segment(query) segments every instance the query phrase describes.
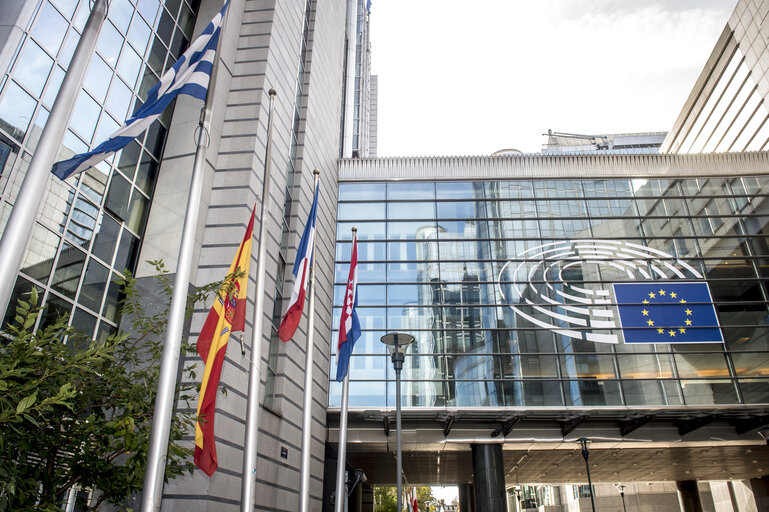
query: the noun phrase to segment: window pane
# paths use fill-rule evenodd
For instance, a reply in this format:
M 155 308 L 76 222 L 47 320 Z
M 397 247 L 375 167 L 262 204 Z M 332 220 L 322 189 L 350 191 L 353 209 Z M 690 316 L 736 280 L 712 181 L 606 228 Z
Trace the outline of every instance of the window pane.
M 51 284 L 53 289 L 69 298 L 74 298 L 85 261 L 85 253 L 66 243 L 61 252 Z
M 65 35 L 68 25 L 66 21 L 49 2 L 44 2 L 41 7 L 36 21 L 33 25 L 31 33 L 35 40 L 53 55 L 57 54 Z
M 127 216 L 129 203 L 128 203 L 131 190 L 130 184 L 121 176 L 117 174 L 113 174 L 105 206 L 121 220 L 126 220 Z
M 121 32 L 125 33 L 128 27 L 132 15 L 134 11 L 133 5 L 127 0 L 112 0 L 109 6 L 108 19 L 110 19 Z
M 14 78 L 30 92 L 38 97 L 41 94 L 47 78 L 53 64 L 53 60 L 36 44 L 32 41 L 28 41 L 24 48 L 14 71 Z
M 398 199 L 426 199 L 430 200 L 435 199 L 435 187 L 434 183 L 406 182 L 392 182 L 387 184 L 387 197 L 389 200 Z
M 343 183 L 339 185 L 339 201 L 356 200 L 372 200 L 381 201 L 385 199 L 385 183 Z
M 130 108 L 133 97 L 131 89 L 123 83 L 123 81 L 117 77 L 112 80 L 112 85 L 105 105 L 110 112 L 118 119 L 122 121 L 126 118 Z
M 140 55 L 144 55 L 149 41 L 152 35 L 150 28 L 143 20 L 141 17 L 137 16 L 134 18 L 127 36 L 128 41 L 133 45 Z
M 51 74 L 44 94 L 42 99 L 44 104 L 48 106 L 52 106 L 59 89 L 65 73 L 62 67 L 56 66 Z
M 0 126 L 5 130 L 13 137 L 20 141 L 23 140 L 32 117 L 37 102 L 28 94 L 21 89 L 17 84 L 12 81 L 7 81 L 6 88 L 0 107 Z
M 101 221 L 94 241 L 92 253 L 106 263 L 111 263 L 120 228 L 120 225 L 108 215 L 102 214 Z
M 121 272 L 126 269 L 133 271 L 135 268 L 139 245 L 139 239 L 126 230 L 123 230 L 116 258 L 113 267 Z
M 53 232 L 39 224 L 35 223 L 24 258 L 21 269 L 25 274 L 43 283 L 47 282 L 52 269 L 54 260 L 59 243 L 60 237 Z
M 102 298 L 110 276 L 108 269 L 91 258 L 88 264 L 78 300 L 80 304 L 96 312 L 100 311 Z
M 122 51 L 118 64 L 117 69 L 118 74 L 124 79 L 129 86 L 133 86 L 136 82 L 140 72 L 142 64 L 141 58 L 136 53 L 130 46 L 125 46 Z
M 97 101 L 103 102 L 109 86 L 109 82 L 113 72 L 109 65 L 103 59 L 97 55 L 93 55 L 84 82 L 84 88 L 90 92 Z
M 70 122 L 70 126 L 82 137 L 89 142 L 92 139 L 101 109 L 98 103 L 91 98 L 86 92 L 81 90 L 73 115 Z
M 119 54 L 124 41 L 123 37 L 113 25 L 108 21 L 104 23 L 104 24 L 101 30 L 99 40 L 97 44 L 97 50 L 108 64 L 114 67 L 117 63 Z

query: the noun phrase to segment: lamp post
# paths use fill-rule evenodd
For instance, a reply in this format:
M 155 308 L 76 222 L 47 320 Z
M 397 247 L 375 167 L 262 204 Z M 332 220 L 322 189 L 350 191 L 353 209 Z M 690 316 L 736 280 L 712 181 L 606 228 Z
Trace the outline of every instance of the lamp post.
M 591 476 L 590 477 L 589 463 L 588 459 L 589 455 L 588 445 L 590 442 L 590 440 L 586 438 L 581 438 L 577 440 L 581 446 L 581 453 L 585 461 L 588 480 L 588 484 L 590 495 L 591 502 L 592 512 L 596 512 L 593 491 Z
M 625 501 L 625 494 L 624 490 L 627 487 L 621 484 L 615 484 L 615 485 L 619 492 L 622 500 L 623 510 L 625 512 L 627 512 Z
M 402 465 L 401 442 L 401 397 L 400 376 L 405 358 L 405 348 L 415 340 L 413 335 L 402 333 L 388 333 L 381 337 L 382 342 L 390 347 L 392 361 L 396 376 L 396 440 L 397 450 L 396 454 L 397 468 L 396 480 L 397 484 L 397 511 L 401 512 L 402 508 Z

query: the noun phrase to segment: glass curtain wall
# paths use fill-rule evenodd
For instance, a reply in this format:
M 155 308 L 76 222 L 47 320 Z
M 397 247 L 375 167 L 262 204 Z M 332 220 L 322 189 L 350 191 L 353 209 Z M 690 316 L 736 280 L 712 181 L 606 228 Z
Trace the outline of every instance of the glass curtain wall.
M 359 317 L 363 331 L 350 362 L 350 406 L 394 407 L 394 373 L 380 336 L 389 331 L 407 331 L 417 338 L 409 348 L 403 372 L 403 405 L 420 407 L 527 406 L 678 406 L 769 402 L 769 336 L 766 277 L 769 272 L 769 177 L 726 178 L 712 177 L 675 180 L 534 180 L 467 182 L 368 182 L 339 184 L 333 325 L 337 327 L 351 252 L 351 226 L 358 226 Z M 677 332 L 664 331 L 665 343 L 625 343 L 613 300 L 613 282 L 659 282 L 661 290 L 676 280 L 707 281 L 725 343 L 668 343 Z M 579 296 L 595 296 L 594 303 L 604 304 L 605 318 L 596 320 L 593 308 L 584 308 Z M 340 406 L 341 385 L 331 380 L 329 406 Z M 596 248 L 590 258 L 569 257 L 586 247 Z M 337 333 L 332 333 L 331 348 L 335 352 Z M 334 357 L 328 375 L 336 375 Z
M 117 329 L 120 291 L 113 280 L 126 269 L 134 271 L 172 110 L 168 109 L 151 127 L 120 152 L 86 172 L 64 182 L 52 178 L 41 208 L 12 298 L 37 287 L 46 304 L 41 320 L 44 325 L 62 314 L 71 314 L 71 324 L 90 336 L 103 337 Z M 64 159 L 99 145 L 144 102 L 148 91 L 187 48 L 193 29 L 199 0 L 110 0 L 108 18 L 104 23 L 57 160 Z M 4 71 L 0 84 L 0 226 L 3 229 L 90 10 L 88 0 L 38 0 L 35 13 L 9 68 Z

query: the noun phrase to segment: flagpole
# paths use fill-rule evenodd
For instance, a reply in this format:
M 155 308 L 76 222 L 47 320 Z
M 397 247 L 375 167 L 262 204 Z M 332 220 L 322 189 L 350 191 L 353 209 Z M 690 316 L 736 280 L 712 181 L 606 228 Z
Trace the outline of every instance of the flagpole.
M 81 86 L 96 45 L 101 28 L 107 16 L 108 8 L 107 0 L 95 0 L 94 4 L 57 95 L 53 106 L 27 170 L 0 242 L 0 259 L 3 263 L 0 267 L 0 318 L 4 317 L 34 224 L 38 209 L 43 202 L 43 198 L 51 173 L 51 169 L 66 131 Z
M 266 270 L 269 210 L 271 206 L 270 186 L 271 182 L 271 148 L 274 100 L 277 94 L 274 89 L 269 89 L 270 99 L 266 143 L 262 198 L 260 213 L 260 222 L 255 299 L 249 372 L 246 425 L 242 474 L 241 505 L 241 512 L 252 512 L 255 494 L 258 427 L 259 423 L 259 390 L 261 378 Z
M 314 244 L 310 272 L 310 288 L 307 342 L 305 364 L 304 394 L 303 409 L 301 462 L 300 477 L 300 512 L 309 512 L 310 472 L 310 451 L 312 423 L 312 400 L 314 357 L 314 322 L 315 300 L 315 271 Z M 313 191 L 317 190 L 320 173 L 316 168 L 313 172 L 314 176 L 314 187 Z
M 347 499 L 347 492 L 345 483 L 347 428 L 348 396 L 349 390 L 349 358 L 348 361 L 348 367 L 342 385 L 342 396 L 340 418 L 339 443 L 338 450 L 337 475 L 335 507 L 335 512 L 344 512 L 344 506 Z M 355 247 L 357 236 L 357 227 L 353 226 L 351 230 L 352 232 L 352 247 Z M 337 363 L 339 360 L 339 352 L 337 349 Z
M 221 23 L 218 41 L 204 105 L 201 110 L 198 129 L 197 144 L 184 221 L 165 341 L 161 362 L 158 387 L 154 410 L 143 485 L 141 511 L 146 512 L 159 511 L 162 499 L 170 426 L 173 412 L 183 328 L 192 264 L 192 260 L 202 189 L 205 155 L 209 139 L 209 128 L 211 123 L 213 91 L 218 73 L 220 52 L 228 12 Z

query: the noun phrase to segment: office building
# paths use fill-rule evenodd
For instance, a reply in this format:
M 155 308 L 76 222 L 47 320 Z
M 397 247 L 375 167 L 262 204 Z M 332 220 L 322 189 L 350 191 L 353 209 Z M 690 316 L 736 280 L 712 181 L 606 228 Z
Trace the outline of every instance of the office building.
M 271 209 L 269 224 L 266 312 L 279 318 L 292 283 L 290 268 L 312 198 L 313 169 L 320 169 L 317 264 L 318 315 L 316 339 L 328 340 L 331 312 L 332 265 L 337 188 L 336 163 L 343 150 L 345 54 L 347 38 L 352 42 L 354 108 L 356 147 L 368 155 L 368 63 L 367 12 L 363 2 L 354 2 L 352 32 L 346 32 L 347 2 L 232 0 L 221 41 L 222 63 L 214 89 L 213 118 L 204 172 L 204 190 L 197 229 L 191 287 L 223 279 L 255 203 L 258 216 L 264 170 L 270 87 L 277 91 L 273 121 Z M 154 268 L 146 261 L 160 259 L 175 273 L 201 101 L 182 96 L 148 130 L 118 154 L 85 173 L 64 182 L 51 178 L 16 285 L 14 298 L 36 286 L 46 306 L 39 325 L 68 312 L 73 327 L 102 339 L 118 329 L 120 289 L 111 281 L 126 268 L 136 273 L 144 293 L 152 297 Z M 89 149 L 105 139 L 141 104 L 149 90 L 222 6 L 221 0 L 112 0 L 61 150 L 61 159 Z M 88 0 L 32 0 L 0 4 L 0 16 L 5 24 L 0 32 L 0 222 L 4 225 L 89 12 Z M 257 481 L 257 508 L 295 510 L 298 505 L 302 383 L 307 327 L 304 321 L 291 343 L 279 343 L 269 323 L 256 339 L 265 344 L 264 379 Z M 199 473 L 165 486 L 163 510 L 230 510 L 239 502 L 246 400 L 248 358 L 240 353 L 234 338 L 221 381 L 229 393 L 219 396 L 216 426 L 220 470 L 210 479 Z M 320 502 L 323 467 L 328 349 L 316 351 L 317 383 L 314 390 L 311 499 Z M 210 304 L 199 304 L 189 326 L 189 343 L 194 343 Z M 253 298 L 249 304 L 245 343 L 250 344 Z M 251 291 L 256 269 L 252 263 Z

